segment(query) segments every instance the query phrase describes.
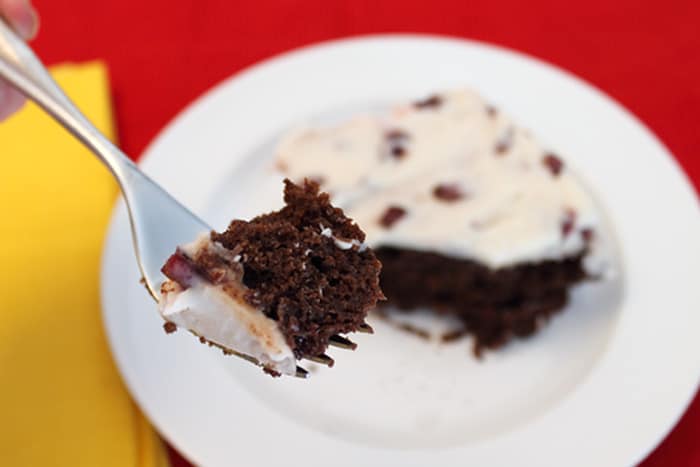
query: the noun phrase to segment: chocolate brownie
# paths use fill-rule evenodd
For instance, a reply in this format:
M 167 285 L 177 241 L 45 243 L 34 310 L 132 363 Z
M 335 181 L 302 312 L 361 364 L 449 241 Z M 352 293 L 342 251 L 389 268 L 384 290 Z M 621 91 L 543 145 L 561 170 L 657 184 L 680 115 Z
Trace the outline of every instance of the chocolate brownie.
M 588 278 L 601 275 L 605 266 L 599 213 L 591 197 L 561 156 L 539 144 L 529 131 L 516 125 L 507 115 L 470 90 L 460 90 L 441 93 L 396 106 L 385 114 L 359 116 L 335 126 L 297 130 L 284 138 L 277 149 L 278 168 L 293 180 L 312 175 L 322 182 L 322 188 L 333 194 L 333 201 L 361 225 L 383 266 L 380 283 L 388 299 L 386 303 L 402 310 L 429 308 L 439 314 L 455 314 L 475 341 L 475 350 L 498 347 L 514 336 L 524 337 L 534 334 L 548 318 L 565 307 L 571 287 Z M 461 334 L 455 331 L 448 340 Z
M 257 217 L 249 221 L 234 220 L 224 233 L 212 233 L 211 239 L 228 249 L 239 252 L 243 269 L 242 283 L 247 287 L 246 300 L 276 322 L 298 359 L 320 355 L 325 351 L 332 335 L 353 332 L 363 325 L 368 312 L 382 296 L 378 283 L 380 265 L 372 250 L 363 246 L 365 235 L 340 209 L 332 206 L 327 193 L 318 193 L 318 183 L 307 181 L 302 187 L 285 180 L 285 207 L 279 211 Z

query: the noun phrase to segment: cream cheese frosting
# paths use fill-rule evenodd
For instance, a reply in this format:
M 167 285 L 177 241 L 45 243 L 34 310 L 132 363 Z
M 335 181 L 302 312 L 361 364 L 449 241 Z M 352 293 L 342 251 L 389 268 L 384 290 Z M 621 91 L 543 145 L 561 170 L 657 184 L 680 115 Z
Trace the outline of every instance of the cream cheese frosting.
M 438 252 L 449 256 L 474 260 L 493 268 L 509 267 L 518 263 L 560 259 L 596 249 L 599 218 L 593 200 L 560 158 L 548 152 L 525 130 L 515 125 L 507 116 L 491 107 L 477 94 L 467 89 L 439 94 L 422 102 L 399 105 L 384 115 L 357 117 L 337 126 L 297 130 L 283 139 L 277 150 L 277 167 L 294 181 L 309 178 L 319 181 L 323 190 L 330 193 L 334 202 L 361 226 L 367 235 L 366 243 L 373 248 L 386 246 Z
M 267 317 L 258 309 L 246 302 L 243 297 L 245 285 L 228 282 L 225 287 L 213 284 L 201 277 L 194 277 L 190 286 L 186 289 L 172 281 L 166 282 L 162 288 L 162 296 L 159 305 L 159 312 L 164 319 L 188 330 L 214 344 L 254 358 L 265 367 L 283 374 L 294 375 L 296 371 L 296 359 L 275 321 Z M 201 249 L 206 248 L 216 252 L 228 253 L 226 249 L 209 239 L 209 234 L 202 234 L 196 241 L 179 249 L 192 258 Z

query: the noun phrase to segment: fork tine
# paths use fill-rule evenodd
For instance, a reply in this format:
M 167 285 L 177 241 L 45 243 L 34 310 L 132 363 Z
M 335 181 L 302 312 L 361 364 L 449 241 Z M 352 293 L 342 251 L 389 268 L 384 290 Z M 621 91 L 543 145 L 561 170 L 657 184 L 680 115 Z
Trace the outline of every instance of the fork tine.
M 358 332 L 369 334 L 373 334 L 374 332 L 373 328 L 368 324 L 366 323 L 362 323 L 358 328 Z
M 346 338 L 339 335 L 332 335 L 329 341 L 329 345 L 340 348 L 345 349 L 354 350 L 357 348 L 357 344 L 353 342 Z
M 329 367 L 333 367 L 334 363 L 334 359 L 329 356 L 325 354 L 322 354 L 317 356 L 311 357 L 309 357 L 308 360 L 325 365 Z
M 299 366 L 297 366 L 295 376 L 299 378 L 305 379 L 308 378 L 309 374 L 309 372 L 305 369 Z

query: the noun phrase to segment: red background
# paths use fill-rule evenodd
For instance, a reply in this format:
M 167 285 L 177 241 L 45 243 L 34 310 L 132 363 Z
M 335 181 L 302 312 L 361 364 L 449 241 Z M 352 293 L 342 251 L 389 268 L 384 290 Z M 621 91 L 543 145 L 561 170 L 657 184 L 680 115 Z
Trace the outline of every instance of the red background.
M 309 43 L 351 35 L 382 32 L 425 32 L 467 37 L 507 46 L 542 58 L 571 71 L 606 91 L 646 122 L 676 156 L 698 190 L 700 186 L 700 130 L 700 2 L 696 0 L 649 1 L 639 0 L 592 0 L 584 2 L 553 0 L 506 1 L 431 0 L 424 2 L 404 0 L 279 0 L 239 2 L 232 0 L 34 0 L 42 19 L 42 29 L 34 45 L 46 63 L 101 58 L 109 64 L 120 141 L 124 151 L 137 157 L 152 138 L 185 105 L 214 84 L 245 67 L 270 56 Z M 700 466 L 700 396 L 696 398 L 678 425 L 642 466 Z M 175 465 L 187 465 L 174 452 Z

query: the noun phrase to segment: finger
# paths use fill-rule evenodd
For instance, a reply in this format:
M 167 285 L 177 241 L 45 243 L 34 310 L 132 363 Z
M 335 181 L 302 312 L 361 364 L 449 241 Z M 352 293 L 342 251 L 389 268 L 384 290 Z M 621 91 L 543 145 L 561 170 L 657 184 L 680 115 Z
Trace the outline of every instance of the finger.
M 21 108 L 25 100 L 24 96 L 20 92 L 13 88 L 5 82 L 0 81 L 0 122 Z
M 31 39 L 36 35 L 38 28 L 38 16 L 31 4 L 29 0 L 0 0 L 0 14 L 7 19 L 7 20 L 18 33 L 23 38 L 27 40 Z

